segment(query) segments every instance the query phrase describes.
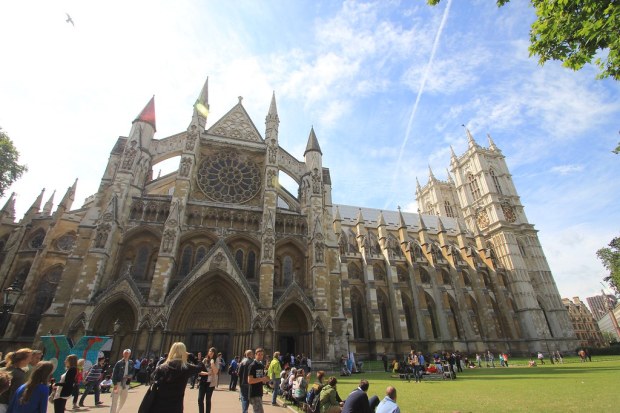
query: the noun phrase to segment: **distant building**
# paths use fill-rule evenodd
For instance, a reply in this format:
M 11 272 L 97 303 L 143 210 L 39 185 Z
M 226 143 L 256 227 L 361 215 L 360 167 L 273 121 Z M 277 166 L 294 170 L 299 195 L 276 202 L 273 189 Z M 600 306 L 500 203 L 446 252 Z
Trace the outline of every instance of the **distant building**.
M 615 321 L 611 316 L 612 312 L 608 311 L 606 313 L 598 322 L 598 326 L 601 332 L 607 332 L 611 333 L 616 340 L 620 342 L 620 329 L 618 326 L 618 321 L 620 318 L 620 305 L 616 305 L 613 310 Z
M 569 314 L 573 327 L 579 341 L 579 345 L 585 347 L 605 347 L 607 344 L 603 337 L 600 329 L 592 314 L 585 304 L 581 301 L 579 297 L 573 297 L 572 301 L 567 298 L 563 298 L 562 301 Z
M 608 305 L 605 303 L 607 298 L 607 302 L 611 308 L 615 307 L 617 303 L 617 298 L 613 295 L 607 294 L 605 295 L 600 295 L 586 298 L 586 300 L 594 318 L 597 322 L 603 318 L 608 312 Z

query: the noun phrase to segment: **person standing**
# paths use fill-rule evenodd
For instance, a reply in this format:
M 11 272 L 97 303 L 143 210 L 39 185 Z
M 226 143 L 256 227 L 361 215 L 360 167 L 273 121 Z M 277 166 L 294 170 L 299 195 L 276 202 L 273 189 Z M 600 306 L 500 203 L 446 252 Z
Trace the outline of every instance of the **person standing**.
M 264 350 L 260 347 L 255 350 L 255 359 L 249 367 L 248 374 L 248 383 L 250 387 L 249 402 L 253 409 L 253 413 L 262 413 L 264 412 L 262 404 L 263 389 L 263 385 L 267 383 L 269 379 L 265 373 L 265 368 L 262 362 L 264 355 Z
M 22 349 L 6 354 L 6 366 L 1 370 L 8 373 L 11 377 L 11 383 L 9 389 L 0 395 L 0 413 L 4 413 L 7 411 L 9 402 L 19 387 L 26 382 L 25 378 L 26 374 L 24 370 L 30 361 L 32 350 L 28 348 L 22 348 Z
M 386 372 L 388 372 L 388 358 L 385 352 L 384 352 L 381 358 L 381 359 L 383 363 L 385 373 Z
M 191 389 L 194 389 L 196 381 L 198 378 L 198 374 L 194 374 L 190 379 L 190 383 Z M 199 351 L 197 354 L 197 358 L 196 358 L 199 363 L 201 363 L 203 359 L 202 354 L 203 353 Z
M 113 369 L 112 379 L 113 385 L 112 396 L 112 400 L 110 409 L 110 413 L 118 413 L 122 408 L 127 398 L 130 381 L 134 371 L 133 363 L 129 359 L 131 353 L 131 349 L 124 349 L 122 358 L 115 365 Z
M 236 356 L 231 362 L 230 366 L 229 371 L 230 376 L 229 391 L 236 391 L 236 388 L 238 380 L 238 378 L 239 356 Z
M 31 354 L 31 358 L 28 366 L 28 370 L 26 373 L 25 379 L 27 382 L 37 364 L 41 361 L 43 354 L 44 353 L 40 350 L 33 350 Z
M 400 409 L 396 403 L 397 393 L 396 389 L 392 386 L 388 386 L 386 390 L 386 395 L 385 397 L 378 406 L 375 413 L 400 413 Z
M 281 365 L 279 359 L 281 352 L 277 351 L 273 354 L 273 358 L 270 363 L 268 369 L 267 374 L 269 378 L 273 383 L 272 405 L 277 406 L 277 395 L 279 394 L 280 386 L 280 375 L 282 371 Z
M 158 384 L 157 396 L 156 400 L 148 413 L 182 413 L 184 409 L 183 403 L 186 386 L 189 378 L 196 373 L 201 374 L 202 367 L 199 363 L 197 364 L 192 363 L 195 359 L 188 361 L 188 354 L 185 344 L 181 342 L 174 342 L 171 347 L 165 362 L 161 364 L 154 372 L 153 379 Z
M 249 408 L 250 388 L 248 381 L 249 368 L 253 361 L 254 354 L 253 350 L 249 349 L 245 351 L 245 357 L 241 362 L 239 366 L 239 376 L 240 398 L 242 409 L 242 413 L 247 413 Z
M 8 409 L 11 413 L 47 413 L 49 390 L 49 380 L 54 369 L 53 363 L 47 362 L 40 362 L 31 369 L 31 373 L 28 381 L 19 387 L 11 399 Z
M 346 399 L 344 404 L 342 408 L 342 413 L 371 413 L 370 405 L 368 397 L 367 392 L 369 388 L 369 383 L 367 379 L 362 379 L 359 385 L 356 389 L 352 391 Z
M 90 392 L 94 393 L 95 403 L 95 407 L 103 403 L 100 400 L 100 383 L 103 378 L 103 365 L 105 361 L 105 358 L 100 358 L 90 369 L 86 374 L 85 381 L 85 387 L 84 392 L 81 397 L 79 401 L 79 406 L 84 408 L 84 401 L 86 397 Z
M 77 371 L 78 373 L 77 366 L 78 359 L 76 355 L 71 354 L 65 358 L 65 365 L 66 371 L 61 376 L 60 380 L 53 387 L 56 392 L 53 401 L 55 413 L 64 413 L 67 399 L 72 396 L 76 381 Z
M 200 375 L 198 398 L 199 413 L 211 413 L 211 402 L 214 389 L 217 385 L 219 370 L 219 366 L 216 360 L 216 349 L 213 347 L 208 350 L 207 357 L 202 362 L 202 371 Z

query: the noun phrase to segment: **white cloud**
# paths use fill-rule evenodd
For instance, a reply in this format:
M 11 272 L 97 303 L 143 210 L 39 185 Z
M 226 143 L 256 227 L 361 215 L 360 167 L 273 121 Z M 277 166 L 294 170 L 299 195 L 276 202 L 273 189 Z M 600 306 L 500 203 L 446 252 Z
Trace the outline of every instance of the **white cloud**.
M 582 165 L 570 164 L 568 165 L 560 165 L 552 167 L 550 171 L 553 173 L 556 173 L 562 175 L 566 175 L 575 173 L 580 172 L 584 170 L 584 166 Z

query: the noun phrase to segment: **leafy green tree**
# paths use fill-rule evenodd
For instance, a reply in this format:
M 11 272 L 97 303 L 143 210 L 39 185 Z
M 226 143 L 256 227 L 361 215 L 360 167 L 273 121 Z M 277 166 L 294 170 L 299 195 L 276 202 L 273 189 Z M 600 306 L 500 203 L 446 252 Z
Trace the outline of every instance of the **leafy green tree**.
M 609 248 L 602 248 L 597 251 L 597 256 L 602 262 L 605 267 L 611 274 L 603 279 L 618 293 L 620 290 L 620 237 L 616 237 L 608 244 Z
M 579 70 L 587 63 L 591 63 L 595 58 L 594 63 L 600 70 L 598 78 L 611 77 L 620 81 L 620 1 L 616 0 L 529 0 L 536 11 L 537 18 L 532 24 L 530 32 L 530 56 L 537 55 L 541 65 L 550 60 L 562 61 L 564 66 L 574 70 Z M 496 0 L 499 8 L 511 0 Z M 427 0 L 429 4 L 435 5 L 442 0 Z
M 3 196 L 7 188 L 14 182 L 21 177 L 23 173 L 27 171 L 27 166 L 18 164 L 19 154 L 12 141 L 6 133 L 0 127 L 0 197 Z

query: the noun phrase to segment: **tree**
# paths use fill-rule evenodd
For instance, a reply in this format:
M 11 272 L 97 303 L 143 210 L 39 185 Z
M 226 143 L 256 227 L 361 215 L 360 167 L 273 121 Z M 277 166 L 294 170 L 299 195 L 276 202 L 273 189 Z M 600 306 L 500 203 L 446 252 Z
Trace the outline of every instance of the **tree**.
M 594 63 L 600 70 L 597 79 L 611 77 L 616 80 L 620 80 L 620 0 L 529 0 L 536 11 L 537 18 L 532 24 L 530 32 L 530 56 L 537 55 L 541 65 L 550 60 L 562 61 L 564 66 L 574 70 L 579 70 L 587 63 L 591 63 L 596 56 Z M 498 8 L 504 5 L 511 0 L 497 0 Z M 429 4 L 435 5 L 442 0 L 427 0 Z
M 596 252 L 597 256 L 602 262 L 604 266 L 611 274 L 603 279 L 608 282 L 612 288 L 616 291 L 616 293 L 620 292 L 620 237 L 616 237 L 608 244 L 610 248 L 601 248 Z
M 3 196 L 7 188 L 14 182 L 21 177 L 23 173 L 27 171 L 27 166 L 18 164 L 19 154 L 12 141 L 6 133 L 0 127 L 0 197 Z

